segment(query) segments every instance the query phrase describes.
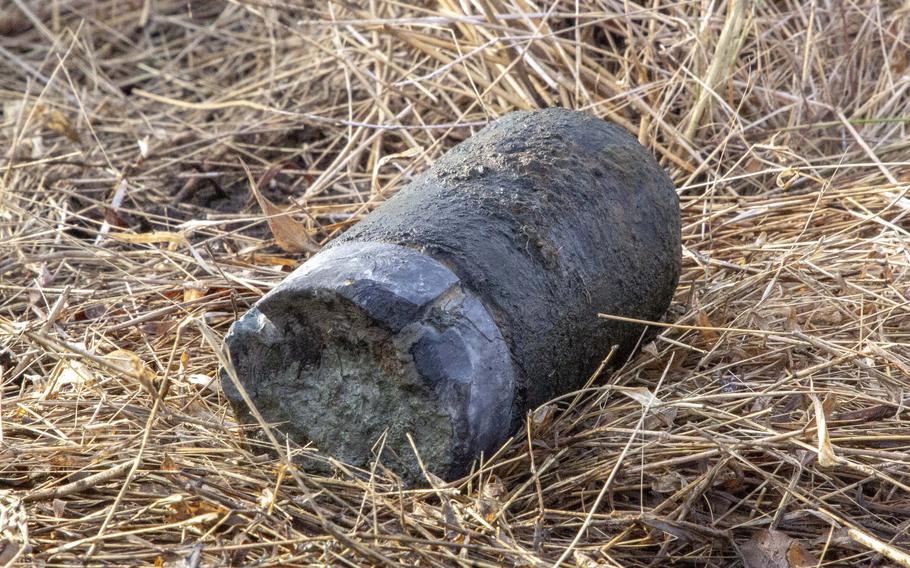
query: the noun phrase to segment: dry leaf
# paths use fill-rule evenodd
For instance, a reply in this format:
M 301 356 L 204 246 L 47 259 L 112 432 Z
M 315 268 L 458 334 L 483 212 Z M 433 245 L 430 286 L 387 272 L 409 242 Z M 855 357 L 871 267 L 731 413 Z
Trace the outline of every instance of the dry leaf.
M 425 471 L 425 478 L 429 483 L 432 487 L 437 488 L 446 487 L 446 481 L 429 471 Z
M 810 553 L 804 547 L 800 542 L 779 531 L 763 529 L 755 533 L 752 538 L 741 547 L 744 568 L 810 568 L 818 565 L 818 560 Z
M 95 382 L 95 377 L 91 370 L 84 364 L 76 360 L 61 361 L 55 369 L 48 384 L 48 387 L 44 393 L 44 397 L 48 397 L 62 387 L 71 385 L 77 388 L 81 386 L 92 386 Z
M 798 541 L 794 541 L 788 549 L 787 552 L 787 558 L 790 568 L 814 568 L 818 566 L 818 560 Z
M 126 229 L 129 227 L 129 223 L 115 210 L 106 206 L 103 210 L 104 212 L 104 219 L 106 223 L 112 227 L 116 227 L 122 229 Z
M 48 129 L 63 135 L 70 140 L 74 142 L 79 142 L 80 138 L 79 134 L 70 121 L 64 114 L 56 110 L 51 110 L 47 115 L 45 123 Z
M 291 217 L 289 212 L 275 205 L 260 192 L 258 185 L 253 179 L 246 165 L 242 163 L 248 177 L 250 188 L 266 217 L 267 222 L 278 246 L 289 253 L 315 252 L 319 249 L 313 242 L 306 227 Z M 277 171 L 274 167 L 263 179 L 273 177 Z
M 661 400 L 649 390 L 644 387 L 627 387 L 625 388 L 617 388 L 621 393 L 625 395 L 646 407 L 652 407 L 657 404 L 661 404 Z
M 161 462 L 160 469 L 163 471 L 178 471 L 179 469 L 175 461 L 171 458 L 169 454 L 165 454 Z
M 56 468 L 63 469 L 70 469 L 75 467 L 75 460 L 70 456 L 64 453 L 65 454 L 58 454 L 51 456 L 49 461 L 52 466 Z
M 65 511 L 65 501 L 58 499 L 54 499 L 52 502 L 52 509 L 56 517 L 62 518 Z
M 824 467 L 831 467 L 839 464 L 841 460 L 835 453 L 829 438 L 826 420 L 825 410 L 823 404 L 816 395 L 811 395 L 815 411 L 815 415 L 818 441 L 818 464 Z
M 750 317 L 753 322 L 753 326 L 761 330 L 766 331 L 770 331 L 770 325 L 768 321 L 764 316 L 753 310 L 754 311 L 750 311 Z
M 841 411 L 832 418 L 837 421 L 877 421 L 882 419 L 895 412 L 895 409 L 889 404 L 880 404 L 851 411 Z
M 494 499 L 499 499 L 507 493 L 505 486 L 500 478 L 494 475 L 492 475 L 482 489 L 482 493 L 485 498 Z
M 186 282 L 183 287 L 183 301 L 188 302 L 200 299 L 204 297 L 207 291 L 207 287 L 197 282 Z
M 743 166 L 744 170 L 749 173 L 756 173 L 761 171 L 764 169 L 764 165 L 760 160 L 753 157 L 749 157 Z
M 706 313 L 702 310 L 699 310 L 697 314 L 697 325 L 702 328 L 714 328 Z M 712 341 L 717 339 L 718 335 L 714 329 L 700 329 L 699 332 L 706 341 Z
M 686 480 L 679 474 L 675 472 L 666 472 L 659 475 L 651 482 L 651 487 L 654 492 L 662 494 L 668 494 L 673 493 L 681 488 L 685 484 Z
M 547 404 L 539 407 L 534 410 L 531 415 L 531 420 L 532 430 L 538 432 L 542 431 L 549 426 L 552 422 L 557 410 L 556 404 Z
M 647 417 L 643 425 L 645 429 L 652 430 L 662 426 L 671 427 L 675 424 L 675 420 L 678 414 L 678 408 L 671 406 L 657 409 L 652 415 Z
M 114 367 L 134 376 L 150 381 L 154 380 L 156 376 L 134 352 L 127 350 L 119 349 L 105 355 L 104 358 Z
M 716 475 L 713 485 L 721 487 L 725 491 L 735 494 L 747 488 L 742 471 L 734 464 L 729 464 Z
M 502 506 L 501 499 L 506 493 L 506 488 L 500 478 L 494 475 L 487 482 L 481 489 L 479 501 L 478 505 L 482 516 L 489 522 L 495 518 Z
M 642 346 L 641 351 L 650 355 L 655 358 L 659 358 L 659 352 L 656 342 L 652 341 Z
M 139 148 L 140 154 L 142 158 L 147 158 L 149 154 L 149 139 L 147 135 L 146 137 L 137 140 L 137 144 Z
M 262 492 L 258 500 L 258 504 L 260 508 L 265 510 L 269 510 L 273 504 L 275 499 L 275 495 L 270 487 L 265 487 Z
M 175 328 L 179 325 L 179 323 L 171 320 L 164 321 L 150 322 L 141 325 L 140 328 L 144 333 L 150 336 L 163 337 L 167 335 Z

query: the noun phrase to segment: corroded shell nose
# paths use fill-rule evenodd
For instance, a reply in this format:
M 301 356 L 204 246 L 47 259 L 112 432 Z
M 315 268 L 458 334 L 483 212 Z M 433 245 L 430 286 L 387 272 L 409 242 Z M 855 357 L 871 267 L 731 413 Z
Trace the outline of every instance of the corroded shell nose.
M 350 464 L 366 467 L 374 456 L 372 445 L 384 435 L 384 463 L 392 465 L 409 480 L 421 475 L 407 435 L 411 436 L 426 468 L 446 477 L 457 476 L 475 455 L 493 452 L 506 438 L 512 421 L 515 375 L 507 345 L 491 315 L 477 298 L 463 288 L 457 276 L 439 262 L 411 248 L 382 243 L 349 243 L 317 254 L 261 300 L 233 326 L 226 340 L 235 368 L 260 411 L 284 431 L 314 442 L 318 448 Z M 243 409 L 243 400 L 231 381 L 224 381 L 224 392 L 236 407 Z

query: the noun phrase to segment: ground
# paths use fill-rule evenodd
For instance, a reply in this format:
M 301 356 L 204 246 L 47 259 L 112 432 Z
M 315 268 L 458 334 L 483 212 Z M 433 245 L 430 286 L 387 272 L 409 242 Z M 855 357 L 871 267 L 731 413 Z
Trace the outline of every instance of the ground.
M 0 561 L 29 565 L 123 565 L 704 566 L 910 566 L 910 428 L 906 411 L 910 355 L 910 212 L 908 7 L 898 2 L 759 1 L 691 2 L 476 0 L 327 2 L 140 0 L 3 0 L 0 4 L 0 150 Z M 235 318 L 322 244 L 360 219 L 450 147 L 505 111 L 555 105 L 583 109 L 630 129 L 670 173 L 681 196 L 684 270 L 675 300 L 653 341 L 621 368 L 605 367 L 583 389 L 534 410 L 524 430 L 460 482 L 405 489 L 380 465 L 366 472 L 352 470 L 315 450 L 281 443 L 278 457 L 241 429 L 216 385 L 220 339 Z M 306 473 L 287 464 L 305 452 L 326 466 L 323 474 Z

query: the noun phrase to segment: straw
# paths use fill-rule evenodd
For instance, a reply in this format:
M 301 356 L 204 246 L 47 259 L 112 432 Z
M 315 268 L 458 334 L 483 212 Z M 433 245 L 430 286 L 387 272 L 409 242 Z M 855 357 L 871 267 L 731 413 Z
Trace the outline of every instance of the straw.
M 910 19 L 898 3 L 858 2 L 539 2 L 528 0 L 441 0 L 432 3 L 236 1 L 12 0 L 0 10 L 0 450 L 0 565 L 255 565 L 568 566 L 743 565 L 742 545 L 762 546 L 771 528 L 795 540 L 816 565 L 907 565 L 910 470 L 910 251 L 908 130 Z M 406 488 L 380 463 L 362 472 L 272 432 L 269 440 L 238 424 L 219 387 L 217 343 L 236 317 L 310 255 L 278 247 L 241 164 L 246 164 L 262 195 L 311 235 L 316 246 L 360 220 L 450 148 L 496 115 L 547 104 L 583 109 L 626 127 L 651 149 L 678 184 L 683 217 L 683 274 L 673 306 L 632 360 L 595 373 L 585 387 L 530 412 L 526 426 L 463 480 Z M 625 317 L 592 306 L 591 319 Z

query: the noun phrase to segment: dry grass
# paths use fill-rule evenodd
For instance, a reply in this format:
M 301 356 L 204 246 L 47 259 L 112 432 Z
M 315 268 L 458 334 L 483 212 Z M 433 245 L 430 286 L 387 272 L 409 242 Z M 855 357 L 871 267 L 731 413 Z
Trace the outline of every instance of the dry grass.
M 906 411 L 910 370 L 909 128 L 910 10 L 898 2 L 813 0 L 685 2 L 633 1 L 440 0 L 425 8 L 384 0 L 354 2 L 131 0 L 5 0 L 0 3 L 0 98 L 3 104 L 0 203 L 0 539 L 1 562 L 48 565 L 364 565 L 569 566 L 742 565 L 742 544 L 765 528 L 783 530 L 819 560 L 805 565 L 910 566 L 910 418 Z M 586 388 L 537 411 L 525 431 L 466 480 L 425 490 L 405 490 L 381 469 L 319 477 L 285 467 L 282 460 L 248 446 L 212 381 L 219 364 L 201 326 L 222 335 L 234 318 L 305 257 L 277 249 L 247 184 L 241 160 L 258 176 L 282 165 L 264 192 L 278 204 L 292 204 L 320 243 L 352 224 L 450 147 L 499 113 L 545 105 L 580 107 L 629 127 L 653 150 L 677 182 L 684 214 L 684 274 L 665 330 L 622 369 L 601 373 Z

